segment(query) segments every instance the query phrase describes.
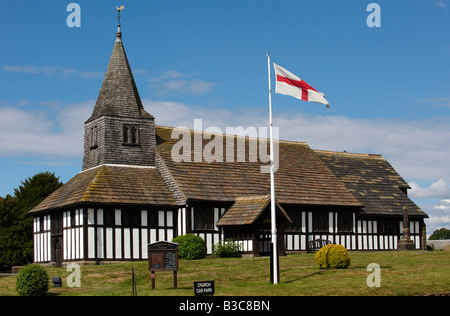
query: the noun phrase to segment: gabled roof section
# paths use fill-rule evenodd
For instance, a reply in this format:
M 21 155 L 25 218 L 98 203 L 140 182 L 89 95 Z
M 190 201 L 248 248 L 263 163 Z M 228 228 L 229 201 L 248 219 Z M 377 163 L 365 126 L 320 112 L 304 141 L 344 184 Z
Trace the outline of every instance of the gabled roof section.
M 235 202 L 218 222 L 216 226 L 226 226 L 249 225 L 253 224 L 261 215 L 266 208 L 270 205 L 270 195 L 264 195 L 262 196 L 258 196 L 238 197 Z M 280 205 L 276 202 L 277 210 L 287 221 L 292 222 L 288 215 Z
M 391 165 L 382 155 L 363 154 L 314 150 L 320 158 L 337 177 L 353 194 L 364 206 L 362 210 L 361 214 L 372 215 L 391 215 L 402 216 L 404 206 L 408 206 L 409 211 L 409 215 L 427 217 L 426 213 L 415 204 L 407 195 L 407 191 L 410 187 Z
M 137 167 L 110 165 L 103 165 L 98 167 L 90 169 L 80 173 L 53 193 L 37 206 L 29 212 L 34 214 L 42 211 L 55 210 L 81 204 L 144 205 L 175 206 L 176 202 L 171 193 L 166 186 L 158 170 L 153 167 Z
M 117 38 L 102 85 L 98 98 L 91 117 L 88 119 L 86 123 L 104 115 L 137 118 L 154 118 L 144 110 L 134 79 L 125 51 L 121 38 L 120 29 L 117 34 Z
M 168 127 L 156 126 L 157 145 L 156 149 L 168 170 L 176 182 L 180 190 L 189 201 L 214 201 L 233 202 L 239 197 L 262 195 L 270 194 L 270 173 L 261 173 L 261 166 L 268 165 L 259 159 L 255 162 L 248 162 L 226 161 L 225 156 L 227 151 L 225 138 L 230 137 L 234 139 L 234 157 L 237 157 L 238 146 L 236 140 L 242 136 L 216 134 L 218 138 L 222 137 L 224 158 L 222 162 L 195 162 L 193 157 L 197 146 L 193 146 L 195 135 L 203 140 L 202 148 L 209 144 L 210 139 L 203 139 L 203 135 L 199 136 L 197 131 L 189 131 L 192 143 L 191 148 L 191 162 L 177 162 L 172 159 L 171 153 L 174 145 L 179 140 L 170 138 L 174 128 Z M 361 203 L 354 197 L 309 147 L 306 143 L 279 141 L 279 167 L 275 175 L 276 193 L 277 202 L 281 204 L 295 204 L 352 207 L 362 207 Z M 250 137 L 245 137 L 246 158 L 248 154 Z

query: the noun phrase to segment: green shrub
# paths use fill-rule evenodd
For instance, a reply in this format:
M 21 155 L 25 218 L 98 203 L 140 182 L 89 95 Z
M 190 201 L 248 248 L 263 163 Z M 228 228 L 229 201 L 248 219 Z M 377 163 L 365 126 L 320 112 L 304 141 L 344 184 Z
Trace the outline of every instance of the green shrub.
M 350 257 L 346 248 L 340 245 L 331 244 L 323 247 L 316 253 L 315 258 L 320 269 L 342 269 L 346 268 L 350 265 L 351 261 Z
M 214 246 L 213 255 L 216 257 L 222 258 L 229 257 L 241 257 L 242 255 L 241 246 L 238 242 L 234 242 L 231 238 L 225 241 L 221 241 L 215 245 Z
M 19 272 L 17 277 L 16 288 L 17 293 L 21 296 L 43 296 L 47 293 L 48 289 L 48 277 L 47 273 L 44 268 L 39 265 L 35 264 L 31 264 L 22 268 Z
M 207 250 L 205 241 L 201 237 L 191 234 L 185 234 L 187 235 L 182 235 L 175 238 L 171 241 L 178 244 L 178 254 L 180 258 L 191 260 L 202 259 L 206 257 Z

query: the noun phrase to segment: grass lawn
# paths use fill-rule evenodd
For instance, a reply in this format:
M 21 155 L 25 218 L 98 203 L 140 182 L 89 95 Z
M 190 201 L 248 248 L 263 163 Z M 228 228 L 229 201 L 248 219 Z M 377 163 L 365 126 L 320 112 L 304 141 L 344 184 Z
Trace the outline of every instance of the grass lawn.
M 131 271 L 134 266 L 138 296 L 193 296 L 193 282 L 215 280 L 215 296 L 267 296 L 334 295 L 420 295 L 436 293 L 450 292 L 450 252 L 423 252 L 417 251 L 403 252 L 392 251 L 388 252 L 350 252 L 352 263 L 348 269 L 340 270 L 318 270 L 313 254 L 296 254 L 280 258 L 280 284 L 272 285 L 269 281 L 269 258 L 237 258 L 217 259 L 211 258 L 193 261 L 179 260 L 178 289 L 173 289 L 173 272 L 156 272 L 156 289 L 152 291 L 147 262 L 134 262 L 100 265 L 90 265 L 81 267 L 81 288 L 68 288 L 66 281 L 67 277 L 70 273 L 65 269 L 47 268 L 49 278 L 60 275 L 63 279 L 63 288 L 53 288 L 52 283 L 48 294 L 62 296 L 128 296 L 132 294 L 132 282 Z M 371 272 L 365 271 L 370 263 L 377 263 L 381 268 L 381 287 L 368 288 L 366 280 Z M 0 279 L 0 296 L 16 295 L 14 277 Z

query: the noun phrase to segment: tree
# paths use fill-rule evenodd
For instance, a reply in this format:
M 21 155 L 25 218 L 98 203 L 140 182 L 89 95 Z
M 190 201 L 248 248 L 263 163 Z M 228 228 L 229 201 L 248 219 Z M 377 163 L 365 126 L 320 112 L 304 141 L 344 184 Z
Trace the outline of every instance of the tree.
M 434 231 L 432 235 L 429 238 L 429 240 L 439 240 L 450 239 L 450 230 L 443 227 L 443 228 L 438 229 Z
M 37 174 L 30 178 L 25 179 L 19 187 L 14 190 L 14 197 L 9 195 L 5 198 L 0 200 L 0 271 L 6 271 L 15 265 L 24 265 L 33 261 L 33 240 L 32 217 L 27 215 L 28 211 L 42 202 L 45 198 L 62 185 L 58 178 L 53 173 L 47 172 Z

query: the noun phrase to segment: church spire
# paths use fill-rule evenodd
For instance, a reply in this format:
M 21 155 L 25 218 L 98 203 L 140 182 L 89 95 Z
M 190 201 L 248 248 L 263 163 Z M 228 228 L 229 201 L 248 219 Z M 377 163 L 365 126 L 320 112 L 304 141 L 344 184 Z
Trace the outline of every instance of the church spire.
M 142 166 L 155 166 L 155 155 L 154 148 L 156 144 L 155 126 L 154 117 L 144 110 L 122 41 L 122 35 L 120 19 L 120 12 L 124 7 L 118 9 L 118 27 L 115 44 L 99 94 L 91 116 L 85 123 L 83 171 L 104 164 L 112 164 Z
M 143 107 L 134 79 L 123 44 L 120 20 L 120 11 L 124 9 L 123 5 L 121 8 L 117 8 L 118 12 L 118 30 L 116 34 L 116 41 L 98 98 L 91 117 L 89 118 L 87 122 L 94 120 L 99 117 L 105 115 L 140 118 L 153 118 Z

